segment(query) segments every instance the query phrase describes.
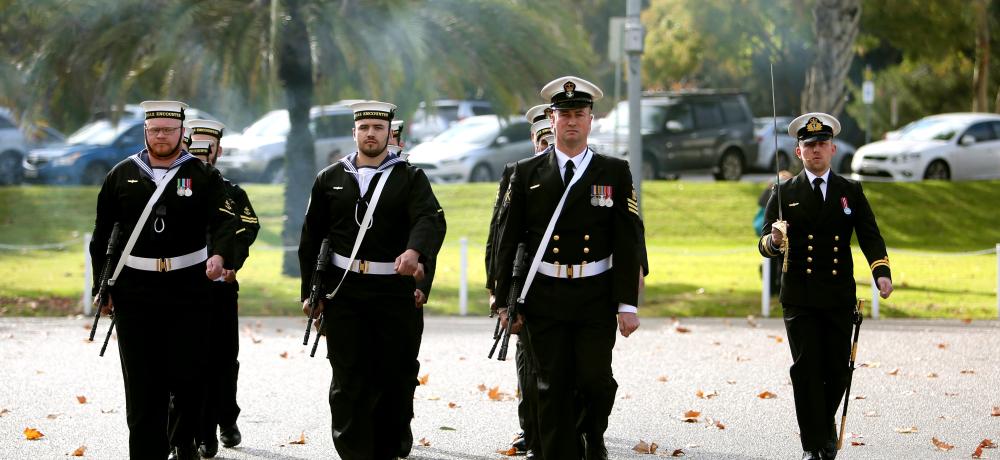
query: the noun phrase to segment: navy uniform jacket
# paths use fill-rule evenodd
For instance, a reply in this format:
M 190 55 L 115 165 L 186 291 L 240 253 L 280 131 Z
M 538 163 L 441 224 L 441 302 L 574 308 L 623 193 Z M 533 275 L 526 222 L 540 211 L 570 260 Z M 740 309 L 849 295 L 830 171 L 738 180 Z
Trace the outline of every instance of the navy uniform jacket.
M 372 226 L 367 232 L 356 257 L 360 260 L 375 262 L 394 262 L 397 257 L 408 249 L 414 249 L 421 254 L 420 261 L 426 264 L 427 260 L 436 256 L 443 242 L 446 229 L 444 214 L 423 171 L 410 165 L 390 154 L 380 168 L 393 171 L 386 183 L 374 213 Z M 301 272 L 301 300 L 308 299 L 312 274 L 323 237 L 330 237 L 332 252 L 349 257 L 369 202 L 374 194 L 380 175 L 373 177 L 364 198 L 360 196 L 360 186 L 353 172 L 355 153 L 324 169 L 316 176 L 302 231 L 298 253 Z M 412 297 L 416 286 L 413 277 L 394 275 L 366 275 L 349 273 L 341 289 L 362 290 L 374 289 L 379 293 Z M 332 291 L 343 272 L 330 262 L 323 282 L 327 292 Z
M 177 161 L 180 168 L 153 208 L 131 252 L 133 256 L 152 258 L 171 258 L 191 253 L 206 246 L 210 237 L 213 244 L 209 255 L 222 255 L 225 268 L 232 269 L 235 258 L 234 237 L 239 224 L 233 213 L 226 210 L 227 196 L 223 179 L 219 172 L 184 151 Z M 156 186 L 152 180 L 147 151 L 143 151 L 118 163 L 106 177 L 98 196 L 96 220 L 90 250 L 95 273 L 101 273 L 109 236 L 115 222 L 120 222 L 118 250 L 122 250 Z M 205 275 L 205 263 L 165 273 L 137 270 L 125 265 L 113 289 L 139 292 L 154 288 L 167 292 L 203 288 L 210 282 Z M 190 184 L 191 196 L 181 196 L 177 192 L 185 182 Z M 100 281 L 95 278 L 94 293 Z M 153 227 L 163 230 L 158 233 Z
M 495 294 L 498 308 L 506 307 L 511 284 L 512 267 L 518 243 L 525 242 L 527 247 L 526 258 L 529 262 L 539 245 L 544 249 L 542 260 L 549 263 L 576 264 L 599 261 L 613 254 L 613 268 L 600 276 L 572 279 L 556 279 L 537 274 L 527 301 L 528 312 L 566 318 L 589 313 L 615 313 L 619 303 L 637 306 L 640 244 L 641 233 L 630 172 L 626 162 L 590 151 L 590 164 L 571 190 L 549 241 L 542 242 L 541 238 L 564 190 L 554 148 L 543 154 L 517 162 L 504 197 L 499 221 L 495 268 L 496 288 Z M 593 186 L 611 186 L 613 207 L 596 206 L 591 203 Z M 558 303 L 547 302 L 551 289 L 560 291 Z M 594 305 L 594 299 L 607 299 L 606 304 Z M 597 308 L 587 313 L 579 308 Z
M 849 180 L 831 172 L 825 201 L 821 209 L 816 209 L 812 186 L 804 170 L 796 176 L 780 184 L 783 217 L 788 223 L 789 250 L 788 271 L 782 275 L 781 302 L 790 305 L 826 308 L 850 306 L 855 304 L 856 293 L 851 246 L 852 233 L 857 232 L 859 245 L 869 264 L 874 278 L 891 276 L 885 244 L 880 234 L 875 217 L 859 182 Z M 766 208 L 764 225 L 758 247 L 762 256 L 775 258 L 774 263 L 782 263 L 782 254 L 770 246 L 771 227 L 778 217 L 778 194 L 772 194 Z
M 242 188 L 226 179 L 225 182 L 226 188 L 229 199 L 228 208 L 240 221 L 234 235 L 234 257 L 233 266 L 238 270 L 249 256 L 249 247 L 254 243 L 260 228 L 259 220 L 246 193 Z

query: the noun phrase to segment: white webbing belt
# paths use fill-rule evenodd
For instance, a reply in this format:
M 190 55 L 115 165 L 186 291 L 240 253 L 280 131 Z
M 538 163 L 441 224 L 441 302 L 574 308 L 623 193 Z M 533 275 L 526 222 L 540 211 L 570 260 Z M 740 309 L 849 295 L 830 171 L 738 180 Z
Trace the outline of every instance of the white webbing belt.
M 114 272 L 108 281 L 108 286 L 113 286 L 131 254 L 130 254 L 151 212 L 152 208 L 164 191 L 168 183 L 170 183 L 182 164 L 182 162 L 169 170 L 160 181 L 141 214 L 134 227 L 118 261 Z
M 612 268 L 612 256 L 611 256 L 595 262 L 566 265 L 541 262 L 538 269 L 538 273 L 549 277 L 570 279 L 590 277 L 604 273 Z
M 131 268 L 139 270 L 165 272 L 186 268 L 200 263 L 208 259 L 207 246 L 195 251 L 181 256 L 169 258 L 149 258 L 133 256 L 129 255 L 126 259 L 125 265 Z
M 534 278 L 538 271 L 540 266 L 542 257 L 553 232 L 556 223 L 569 193 L 573 186 L 584 174 L 592 157 L 589 153 L 589 147 L 584 153 L 585 157 L 574 176 L 566 187 L 551 217 L 534 255 L 518 300 L 519 303 L 523 303 L 528 293 Z
M 339 254 L 333 253 L 331 258 L 334 265 L 344 270 L 362 274 L 385 275 L 391 275 L 396 274 L 395 266 L 394 262 L 373 262 L 348 258 Z
M 351 266 L 356 258 L 358 251 L 373 217 L 374 212 L 387 179 L 396 168 L 394 166 L 386 170 L 379 173 L 380 177 L 364 217 L 359 227 L 359 231 L 355 241 L 353 247 L 347 266 Z M 330 294 L 326 295 L 326 299 L 332 299 L 336 294 L 344 281 L 349 270 L 345 269 L 341 278 L 334 290 Z

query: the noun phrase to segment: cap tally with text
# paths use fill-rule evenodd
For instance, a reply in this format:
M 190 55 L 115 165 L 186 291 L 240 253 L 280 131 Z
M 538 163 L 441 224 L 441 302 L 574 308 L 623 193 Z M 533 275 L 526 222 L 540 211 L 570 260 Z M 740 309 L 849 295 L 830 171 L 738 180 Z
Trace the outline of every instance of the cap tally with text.
M 171 119 L 184 120 L 184 111 L 189 107 L 185 103 L 177 101 L 143 101 L 139 105 L 145 113 L 145 119 L 162 118 L 167 118 Z
M 196 135 L 200 134 L 207 135 L 220 139 L 224 133 L 225 125 L 218 121 L 202 119 L 194 119 L 186 122 L 185 125 L 190 131 L 189 135 Z
M 193 140 L 188 150 L 188 152 L 196 156 L 209 156 L 211 152 L 211 141 L 205 140 Z
M 551 128 L 551 121 L 547 119 L 542 119 L 532 124 L 531 127 L 532 136 L 536 143 L 540 138 L 541 138 L 547 135 L 553 135 L 553 132 Z
M 528 110 L 525 115 L 525 119 L 530 123 L 534 123 L 547 118 L 548 113 L 551 109 L 549 104 L 541 104 L 533 107 Z
M 593 102 L 603 98 L 603 93 L 600 88 L 586 80 L 573 76 L 566 76 L 555 79 L 544 86 L 540 93 L 542 98 L 550 101 L 550 105 L 552 109 L 566 109 L 588 107 L 592 107 Z
M 405 121 L 403 120 L 393 120 L 390 125 L 391 127 L 391 131 L 394 136 L 399 136 L 399 135 L 404 127 Z
M 804 114 L 794 119 L 789 125 L 788 130 L 788 134 L 801 142 L 812 142 L 828 140 L 837 135 L 841 129 L 841 124 L 836 118 L 828 114 L 819 112 L 813 112 Z
M 394 117 L 396 105 L 390 103 L 377 101 L 365 101 L 353 103 L 348 106 L 353 110 L 355 122 L 362 119 L 376 119 L 389 121 L 391 122 Z

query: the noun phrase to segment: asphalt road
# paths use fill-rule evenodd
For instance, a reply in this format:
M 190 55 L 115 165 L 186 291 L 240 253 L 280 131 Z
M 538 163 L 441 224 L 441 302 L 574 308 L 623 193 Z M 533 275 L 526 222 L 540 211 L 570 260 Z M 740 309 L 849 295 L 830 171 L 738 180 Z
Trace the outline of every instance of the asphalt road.
M 631 449 L 641 440 L 658 444 L 658 455 L 681 449 L 687 459 L 796 459 L 801 456 L 788 371 L 790 356 L 781 320 L 757 320 L 757 328 L 744 319 L 690 319 L 681 324 L 690 332 L 678 332 L 670 320 L 645 320 L 637 333 L 616 343 L 614 371 L 620 387 L 606 438 L 612 458 L 643 458 Z M 869 365 L 856 370 L 852 399 L 848 428 L 858 446 L 845 446 L 840 458 L 890 459 L 968 458 L 985 437 L 1000 442 L 1000 416 L 991 416 L 992 407 L 1000 405 L 1000 324 L 994 322 L 866 320 L 862 331 L 858 362 Z M 0 459 L 62 459 L 84 445 L 86 458 L 118 459 L 127 457 L 127 432 L 121 370 L 114 342 L 105 358 L 98 358 L 99 344 L 85 342 L 89 319 L 0 318 Z M 427 383 L 417 389 L 414 435 L 430 445 L 415 447 L 411 459 L 495 459 L 517 431 L 516 401 L 509 396 L 495 402 L 479 385 L 512 395 L 517 389 L 513 362 L 486 361 L 492 322 L 483 318 L 436 318 L 428 318 L 421 356 Z M 310 359 L 300 342 L 304 320 L 289 318 L 242 319 L 240 401 L 243 411 L 239 421 L 245 443 L 234 449 L 222 449 L 217 459 L 304 459 L 337 458 L 329 434 L 330 418 L 327 397 L 330 369 L 325 359 Z M 45 434 L 40 440 L 28 441 L 23 433 L 29 426 Z M 694 424 L 682 421 L 688 409 L 701 412 Z M 932 437 L 955 447 L 947 452 L 934 447 Z M 772 400 L 757 397 L 765 390 L 776 395 Z M 1000 450 L 991 449 L 985 455 L 998 459 Z M 303 436 L 305 444 L 290 444 Z

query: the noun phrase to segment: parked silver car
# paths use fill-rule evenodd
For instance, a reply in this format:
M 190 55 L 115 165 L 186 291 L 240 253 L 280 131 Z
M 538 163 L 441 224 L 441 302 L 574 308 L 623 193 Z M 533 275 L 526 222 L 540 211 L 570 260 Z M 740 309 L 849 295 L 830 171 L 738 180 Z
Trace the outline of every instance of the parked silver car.
M 415 144 L 428 141 L 457 122 L 472 116 L 486 115 L 495 113 L 490 103 L 486 101 L 466 100 L 438 100 L 430 103 L 430 107 L 425 101 L 420 103 L 411 120 L 409 127 L 408 139 L 412 139 Z
M 281 183 L 285 181 L 284 167 L 286 139 L 290 129 L 290 122 L 287 110 L 282 109 L 269 112 L 248 127 L 241 133 L 225 135 L 220 142 L 224 152 L 215 166 L 228 178 L 239 181 Z M 354 125 L 352 109 L 343 104 L 313 107 L 310 112 L 310 130 L 314 138 L 316 164 L 315 168 L 317 172 L 355 150 L 356 146 L 352 133 Z
M 773 117 L 754 118 L 754 126 L 758 150 L 757 161 L 754 167 L 759 170 L 773 172 L 775 167 L 774 160 L 775 145 Z M 787 134 L 787 128 L 793 118 L 781 116 L 777 118 L 777 149 L 779 156 L 779 168 L 797 174 L 802 168 L 802 163 L 795 155 L 796 140 Z M 833 138 L 837 150 L 831 161 L 831 166 L 834 171 L 843 174 L 851 173 L 850 165 L 856 150 L 855 146 L 838 138 Z
M 10 112 L 5 108 L 0 108 L 0 185 L 11 185 L 21 183 L 23 177 L 21 164 L 28 150 L 28 145 L 24 135 L 18 128 Z
M 409 151 L 409 159 L 410 163 L 424 170 L 430 180 L 434 182 L 489 182 L 498 180 L 505 164 L 529 157 L 535 152 L 530 137 L 530 126 L 521 116 L 501 117 L 494 115 L 484 115 L 465 119 L 457 123 L 429 141 L 418 145 Z

